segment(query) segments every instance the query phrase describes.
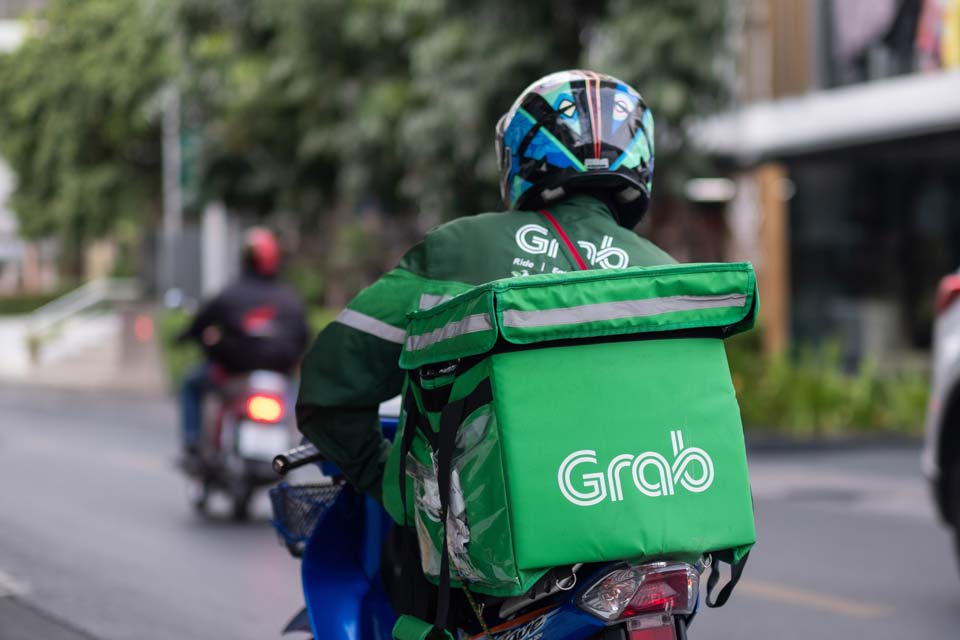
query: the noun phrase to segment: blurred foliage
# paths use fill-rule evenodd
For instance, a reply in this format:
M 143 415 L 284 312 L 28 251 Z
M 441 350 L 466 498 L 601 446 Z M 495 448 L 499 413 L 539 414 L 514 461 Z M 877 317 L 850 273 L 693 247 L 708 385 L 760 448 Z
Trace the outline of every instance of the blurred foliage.
M 727 3 L 687 0 L 567 0 L 520 2 L 501 0 L 129 0 L 50 0 L 31 22 L 27 42 L 0 60 L 0 151 L 19 177 L 12 203 L 26 236 L 57 235 L 76 266 L 85 241 L 134 227 L 141 234 L 158 217 L 161 188 L 161 119 L 164 89 L 177 87 L 181 95 L 183 182 L 192 209 L 218 198 L 242 214 L 293 214 L 304 233 L 324 240 L 314 255 L 318 271 L 343 273 L 333 250 L 344 237 L 354 235 L 363 211 L 402 216 L 417 213 L 424 227 L 466 213 L 501 208 L 492 135 L 496 121 L 528 83 L 549 72 L 583 65 L 617 75 L 641 91 L 657 116 L 659 189 L 695 165 L 684 140 L 684 123 L 723 102 Z M 369 237 L 352 257 L 380 268 L 364 254 L 384 249 Z
M 294 288 L 306 305 L 318 304 L 322 302 L 325 284 L 325 278 L 320 274 L 305 261 L 301 260 L 294 260 L 285 266 L 283 272 L 283 279 Z
M 527 84 L 549 72 L 583 65 L 616 74 L 640 89 L 658 117 L 659 170 L 690 166 L 682 128 L 691 117 L 712 109 L 724 99 L 722 67 L 726 3 L 689 0 L 566 0 L 520 3 L 500 0 L 288 0 L 279 3 L 252 0 L 180 0 L 191 125 L 203 131 L 205 187 L 210 194 L 225 195 L 230 205 L 255 211 L 286 210 L 299 212 L 305 220 L 318 220 L 335 207 L 370 201 L 387 213 L 418 209 L 434 222 L 460 214 L 500 208 L 493 143 L 494 124 Z
M 86 240 L 110 233 L 121 220 L 134 220 L 140 227 L 156 209 L 160 188 L 160 139 L 156 105 L 158 91 L 173 69 L 169 58 L 162 3 L 146 3 L 139 0 L 51 0 L 39 16 L 29 22 L 29 37 L 14 53 L 0 55 L 0 150 L 18 177 L 11 205 L 18 215 L 21 233 L 29 237 L 58 235 L 75 264 L 80 261 L 80 249 Z
M 313 337 L 329 324 L 334 321 L 340 310 L 328 308 L 328 307 L 315 306 L 308 309 L 308 323 L 312 331 L 311 338 L 311 343 Z
M 177 341 L 177 337 L 188 327 L 192 318 L 192 314 L 180 309 L 164 309 L 158 312 L 156 319 L 157 334 L 168 379 L 171 390 L 176 390 L 187 373 L 194 367 L 202 361 L 202 353 L 200 348 L 192 343 L 182 343 Z
M 863 432 L 877 432 L 919 435 L 922 431 L 929 389 L 926 377 L 916 372 L 882 374 L 872 362 L 863 363 L 853 372 L 844 371 L 840 345 L 835 343 L 800 348 L 794 356 L 783 355 L 770 360 L 761 353 L 759 330 L 727 340 L 727 352 L 745 426 L 754 432 L 770 432 L 801 438 L 847 435 Z
M 39 294 L 30 293 L 26 294 L 20 294 L 9 296 L 0 296 L 0 315 L 27 314 L 67 293 L 70 289 L 61 289 L 52 292 Z

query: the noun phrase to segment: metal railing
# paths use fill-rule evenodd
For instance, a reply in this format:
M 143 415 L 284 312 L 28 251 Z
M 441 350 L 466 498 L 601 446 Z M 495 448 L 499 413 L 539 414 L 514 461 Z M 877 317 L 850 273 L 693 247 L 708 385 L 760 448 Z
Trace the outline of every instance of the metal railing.
M 30 313 L 27 319 L 27 330 L 30 335 L 42 336 L 72 317 L 101 305 L 137 301 L 141 296 L 140 284 L 134 279 L 101 278 L 90 282 L 54 300 Z

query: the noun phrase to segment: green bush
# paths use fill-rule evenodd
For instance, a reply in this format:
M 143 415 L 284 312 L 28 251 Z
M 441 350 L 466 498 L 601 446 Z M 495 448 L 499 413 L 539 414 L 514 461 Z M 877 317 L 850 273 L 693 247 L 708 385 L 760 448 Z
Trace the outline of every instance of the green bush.
M 54 292 L 39 294 L 21 294 L 10 296 L 4 296 L 0 297 L 0 315 L 4 315 L 27 314 L 65 294 L 66 291 L 59 290 Z
M 769 360 L 762 355 L 759 332 L 754 332 L 728 340 L 728 357 L 745 424 L 749 430 L 779 433 L 802 438 L 832 436 L 862 432 L 879 432 L 915 435 L 921 433 L 929 390 L 925 376 L 914 371 L 883 375 L 872 362 L 865 362 L 851 372 L 844 370 L 840 346 L 836 343 L 802 347 L 794 353 Z
M 168 379 L 171 389 L 177 389 L 184 376 L 195 366 L 201 362 L 203 356 L 199 347 L 192 343 L 177 343 L 177 336 L 188 327 L 192 317 L 190 313 L 177 309 L 165 309 L 158 313 L 157 322 L 157 333 L 162 351 Z
M 311 339 L 320 331 L 334 320 L 339 312 L 339 310 L 332 309 L 325 307 L 313 307 L 308 310 L 308 323 L 312 331 Z
M 324 284 L 324 278 L 322 270 L 316 266 L 304 260 L 293 259 L 284 267 L 284 280 L 295 289 L 308 306 L 318 304 L 323 300 Z

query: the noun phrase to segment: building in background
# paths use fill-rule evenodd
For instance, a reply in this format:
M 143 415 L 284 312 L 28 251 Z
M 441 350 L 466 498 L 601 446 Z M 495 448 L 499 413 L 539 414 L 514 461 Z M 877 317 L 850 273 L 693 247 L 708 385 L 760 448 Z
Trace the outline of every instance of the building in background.
M 960 267 L 960 0 L 741 0 L 735 30 L 738 64 L 735 109 L 705 123 L 697 132 L 698 143 L 727 164 L 737 188 L 726 212 L 731 236 L 730 258 L 753 259 L 758 266 L 764 310 L 764 339 L 770 352 L 790 345 L 839 337 L 851 361 L 868 357 L 886 362 L 903 362 L 903 356 L 928 348 L 935 287 L 941 275 Z

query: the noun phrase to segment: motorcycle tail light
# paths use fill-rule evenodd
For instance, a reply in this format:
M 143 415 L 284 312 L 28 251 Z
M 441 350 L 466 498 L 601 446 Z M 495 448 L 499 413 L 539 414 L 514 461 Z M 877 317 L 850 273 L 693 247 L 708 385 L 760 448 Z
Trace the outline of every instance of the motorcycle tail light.
M 579 597 L 578 606 L 585 611 L 607 622 L 614 622 L 652 614 L 691 614 L 696 605 L 699 588 L 699 574 L 695 568 L 685 563 L 662 563 L 643 564 L 616 568 L 598 580 Z
M 250 419 L 260 422 L 269 423 L 277 423 L 283 418 L 284 412 L 283 404 L 281 400 L 273 396 L 261 394 L 255 394 L 248 397 L 246 405 L 247 413 Z
M 692 566 L 685 564 L 673 564 L 644 573 L 644 580 L 621 616 L 629 618 L 646 614 L 663 612 L 677 614 L 687 614 L 692 613 L 696 605 L 699 589 L 699 573 Z
M 627 626 L 629 640 L 677 640 L 676 630 L 673 619 L 673 616 L 661 614 L 642 618 L 635 618 L 628 621 Z
M 578 604 L 580 608 L 605 621 L 613 621 L 619 619 L 621 613 L 626 609 L 641 583 L 643 574 L 635 567 L 627 567 L 612 571 L 605 576 L 581 595 Z

